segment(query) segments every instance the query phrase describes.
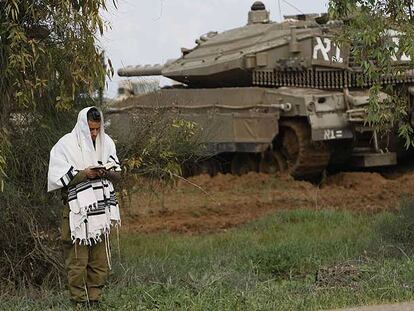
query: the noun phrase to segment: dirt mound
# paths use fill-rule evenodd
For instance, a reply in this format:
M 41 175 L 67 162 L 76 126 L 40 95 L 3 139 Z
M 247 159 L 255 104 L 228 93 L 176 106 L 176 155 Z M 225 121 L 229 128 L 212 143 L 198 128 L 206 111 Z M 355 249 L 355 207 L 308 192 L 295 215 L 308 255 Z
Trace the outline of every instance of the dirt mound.
M 213 178 L 207 175 L 202 175 L 179 181 L 175 187 L 162 191 L 148 192 L 140 192 L 133 196 L 130 201 L 124 203 L 124 231 L 143 232 L 156 232 L 161 231 L 191 233 L 213 232 L 227 229 L 247 222 L 280 209 L 306 208 L 317 209 L 347 209 L 368 212 L 375 212 L 387 209 L 395 209 L 402 196 L 410 195 L 414 188 L 414 171 L 410 171 L 395 178 L 387 178 L 377 173 L 355 172 L 345 172 L 327 177 L 320 186 L 306 182 L 293 180 L 290 176 L 282 175 L 278 176 L 252 173 L 242 176 L 220 174 Z
M 408 172 L 400 176 L 395 179 L 397 181 L 406 187 L 413 187 L 414 185 L 414 171 L 410 172 Z M 413 190 L 414 193 L 414 188 L 412 188 Z
M 378 173 L 372 173 L 350 172 L 343 172 L 338 174 L 328 177 L 324 186 L 334 186 L 343 187 L 347 189 L 360 189 L 373 188 L 377 189 L 382 187 L 387 184 L 388 180 Z
M 208 191 L 215 190 L 225 190 L 235 188 L 257 187 L 264 184 L 270 180 L 272 176 L 266 174 L 254 173 L 249 173 L 243 176 L 239 176 L 230 174 L 223 174 L 219 173 L 217 176 L 213 177 L 206 175 L 201 175 L 189 178 L 188 181 L 190 182 L 181 181 L 178 187 L 186 188 L 191 187 L 195 184 L 208 190 Z

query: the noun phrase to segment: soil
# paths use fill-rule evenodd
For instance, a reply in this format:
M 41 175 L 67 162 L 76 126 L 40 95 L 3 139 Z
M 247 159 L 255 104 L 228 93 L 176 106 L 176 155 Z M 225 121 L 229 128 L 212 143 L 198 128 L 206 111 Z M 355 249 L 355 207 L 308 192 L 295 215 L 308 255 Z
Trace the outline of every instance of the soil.
M 220 174 L 214 177 L 203 175 L 192 177 L 187 180 L 181 180 L 175 185 L 169 188 L 164 188 L 157 186 L 151 186 L 152 192 L 145 182 L 136 182 L 137 191 L 122 202 L 123 216 L 123 232 L 171 232 L 191 234 L 207 233 L 227 230 L 281 209 L 307 208 L 316 210 L 323 209 L 344 209 L 369 213 L 374 213 L 386 210 L 396 210 L 402 198 L 411 194 L 414 188 L 414 169 L 410 169 L 403 172 L 382 174 L 374 172 L 343 172 L 330 176 L 325 177 L 320 184 L 316 185 L 305 181 L 298 181 L 286 175 L 270 175 L 255 173 L 240 176 Z

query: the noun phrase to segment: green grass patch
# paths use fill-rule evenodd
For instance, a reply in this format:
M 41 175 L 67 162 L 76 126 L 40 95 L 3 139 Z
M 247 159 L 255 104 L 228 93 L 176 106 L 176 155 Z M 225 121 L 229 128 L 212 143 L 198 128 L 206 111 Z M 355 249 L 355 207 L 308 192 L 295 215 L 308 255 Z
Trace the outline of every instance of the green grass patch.
M 282 211 L 244 226 L 224 233 L 194 236 L 168 234 L 138 235 L 123 236 L 121 240 L 121 261 L 114 248 L 113 257 L 117 263 L 105 292 L 102 310 L 316 310 L 414 299 L 414 259 L 404 243 L 394 243 L 396 235 L 382 234 L 391 227 L 396 230 L 400 215 L 386 213 L 370 215 L 341 211 L 325 211 L 295 210 Z M 30 293 L 10 297 L 3 295 L 0 299 L 0 310 L 65 310 L 70 306 L 64 293 L 52 290 L 43 290 L 36 294 Z

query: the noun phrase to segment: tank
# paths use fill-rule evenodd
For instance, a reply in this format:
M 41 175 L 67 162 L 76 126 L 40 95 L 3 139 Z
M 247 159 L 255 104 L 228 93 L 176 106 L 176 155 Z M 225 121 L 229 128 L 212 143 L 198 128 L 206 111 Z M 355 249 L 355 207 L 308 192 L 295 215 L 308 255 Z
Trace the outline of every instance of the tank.
M 288 16 L 280 23 L 270 21 L 269 13 L 262 2 L 258 1 L 251 6 L 245 26 L 219 33 L 210 31 L 196 40 L 196 46 L 190 49 L 181 48 L 182 56 L 163 65 L 130 66 L 119 69 L 118 74 L 123 77 L 158 75 L 170 78 L 180 84 L 151 93 L 132 96 L 116 103 L 108 112 L 119 114 L 151 108 L 156 104 L 168 108 L 181 118 L 197 122 L 204 129 L 203 140 L 206 146 L 206 159 L 199 164 L 201 170 L 213 174 L 219 171 L 229 171 L 235 174 L 242 174 L 249 171 L 273 172 L 286 170 L 296 178 L 309 179 L 319 176 L 327 167 L 348 166 L 363 168 L 395 165 L 404 152 L 395 136 L 391 137 L 379 137 L 374 129 L 366 124 L 366 110 L 369 100 L 369 88 L 372 83 L 366 77 L 350 56 L 350 49 L 335 45 L 334 34 L 341 29 L 342 21 L 329 21 L 326 14 L 308 14 Z M 403 69 L 398 76 L 383 77 L 382 83 L 406 88 L 407 100 L 411 105 L 414 76 L 409 67 L 410 59 L 403 54 L 395 61 Z M 387 99 L 387 94 L 381 92 L 380 100 Z

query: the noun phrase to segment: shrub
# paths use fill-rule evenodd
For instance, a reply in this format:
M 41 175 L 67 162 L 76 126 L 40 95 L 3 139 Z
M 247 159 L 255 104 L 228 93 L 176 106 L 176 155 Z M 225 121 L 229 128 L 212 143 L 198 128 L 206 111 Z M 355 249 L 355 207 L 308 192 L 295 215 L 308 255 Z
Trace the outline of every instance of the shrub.
M 398 211 L 396 215 L 388 215 L 391 217 L 385 217 L 377 226 L 377 230 L 379 239 L 381 244 L 387 246 L 392 245 L 398 248 L 402 247 L 406 251 L 411 253 L 414 245 L 414 199 L 406 197 L 401 200 L 400 205 Z
M 196 123 L 180 119 L 180 118 L 171 114 L 164 109 L 154 108 L 146 111 L 123 113 L 109 116 L 111 120 L 109 129 L 117 143 L 118 155 L 123 160 L 124 168 L 138 176 L 142 176 L 159 181 L 164 181 L 169 182 L 182 175 L 182 168 L 188 164 L 197 160 L 202 153 L 203 147 L 199 140 L 200 128 Z
M 12 124 L 13 131 L 9 135 L 11 143 L 7 144 L 5 157 L 7 161 L 7 166 L 5 171 L 7 178 L 0 196 L 0 277 L 14 287 L 30 284 L 37 285 L 58 278 L 62 268 L 59 243 L 57 238 L 61 211 L 59 193 L 47 194 L 47 175 L 50 150 L 60 137 L 72 130 L 77 118 L 77 110 L 92 103 L 88 101 L 79 101 L 70 111 L 61 111 L 52 107 L 40 109 L 35 112 L 29 112 L 14 114 Z

